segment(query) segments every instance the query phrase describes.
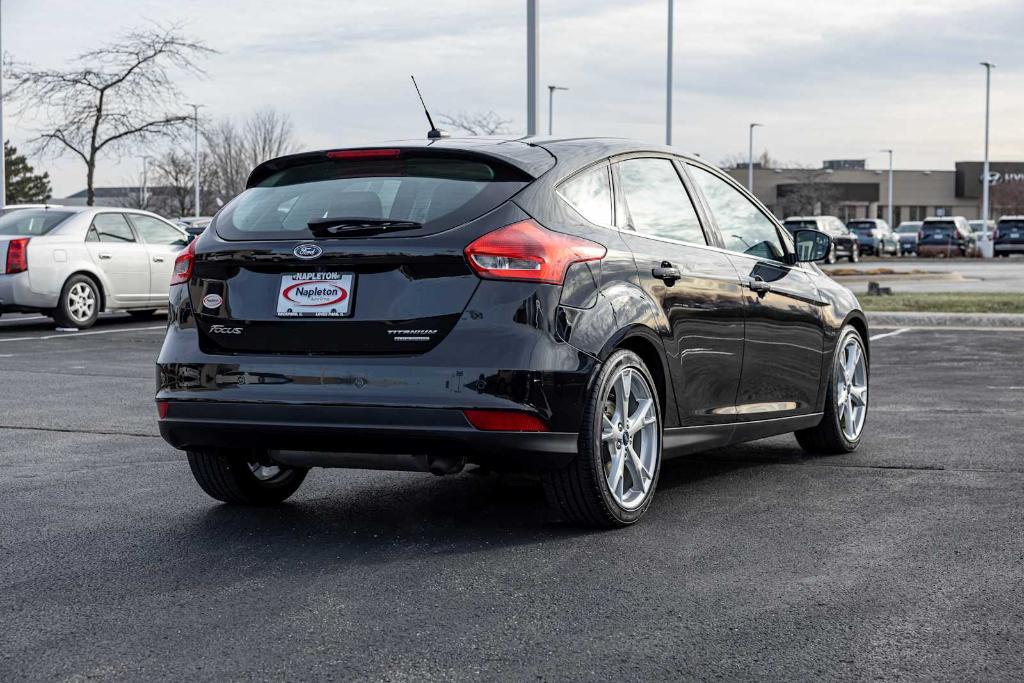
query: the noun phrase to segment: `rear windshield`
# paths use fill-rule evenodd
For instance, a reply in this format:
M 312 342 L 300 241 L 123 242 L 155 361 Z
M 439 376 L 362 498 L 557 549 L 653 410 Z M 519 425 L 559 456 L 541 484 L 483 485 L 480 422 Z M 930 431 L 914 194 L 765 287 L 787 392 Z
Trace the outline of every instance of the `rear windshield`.
M 0 216 L 0 236 L 36 236 L 43 235 L 49 232 L 74 213 L 70 212 L 40 209 L 19 209 Z
M 860 231 L 871 230 L 876 229 L 877 225 L 874 223 L 855 222 L 846 223 L 848 228 L 853 231 Z
M 897 228 L 897 232 L 902 234 L 909 233 L 917 233 L 921 227 L 921 223 L 904 223 Z
M 1024 220 L 1001 220 L 998 224 L 999 231 L 1024 231 Z
M 224 239 L 292 239 L 358 236 L 409 236 L 433 233 L 468 222 L 495 208 L 510 198 L 530 181 L 528 176 L 510 167 L 476 160 L 421 156 L 397 159 L 364 160 L 328 159 L 285 169 L 271 175 L 230 202 L 217 218 L 216 231 Z

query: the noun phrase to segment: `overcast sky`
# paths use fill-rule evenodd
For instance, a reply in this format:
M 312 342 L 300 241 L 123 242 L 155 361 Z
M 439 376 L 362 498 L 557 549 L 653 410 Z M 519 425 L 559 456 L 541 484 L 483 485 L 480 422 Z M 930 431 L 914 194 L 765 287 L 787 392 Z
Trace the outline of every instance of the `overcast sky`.
M 947 169 L 956 161 L 982 158 L 985 71 L 977 62 L 994 61 L 992 157 L 1024 161 L 1024 0 L 676 0 L 674 139 L 677 146 L 715 161 L 746 150 L 748 122 L 761 122 L 756 146 L 787 162 L 817 163 L 826 158 L 867 158 L 875 168 L 885 164 L 878 148 L 895 147 L 897 167 Z M 206 103 L 206 116 L 239 116 L 269 103 L 290 114 L 303 148 L 321 148 L 424 135 L 426 127 L 407 76 L 414 72 L 434 113 L 492 109 L 512 120 L 514 130 L 525 131 L 525 0 L 89 0 L 3 0 L 3 51 L 18 61 L 54 68 L 144 22 L 180 23 L 186 32 L 221 52 L 205 61 L 206 77 L 180 79 L 184 100 Z M 547 83 L 571 87 L 556 95 L 555 134 L 625 136 L 656 142 L 664 140 L 666 0 L 540 0 L 541 129 L 547 131 Z M 84 165 L 71 159 L 35 159 L 36 167 L 51 172 L 56 198 L 84 188 Z M 137 158 L 105 158 L 98 170 L 98 185 L 129 184 L 141 165 Z M 4 134 L 22 148 L 43 121 L 7 116 Z

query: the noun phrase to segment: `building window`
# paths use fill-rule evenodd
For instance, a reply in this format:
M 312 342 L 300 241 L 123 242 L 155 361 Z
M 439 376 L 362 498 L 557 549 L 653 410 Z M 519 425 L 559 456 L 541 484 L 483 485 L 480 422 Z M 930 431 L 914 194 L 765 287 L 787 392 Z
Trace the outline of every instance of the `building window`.
M 909 212 L 909 216 L 908 220 L 913 221 L 923 221 L 927 216 L 927 211 L 925 206 L 912 206 L 908 207 Z
M 934 215 L 938 217 L 943 217 L 950 216 L 952 212 L 952 208 L 948 206 L 936 206 L 934 210 Z

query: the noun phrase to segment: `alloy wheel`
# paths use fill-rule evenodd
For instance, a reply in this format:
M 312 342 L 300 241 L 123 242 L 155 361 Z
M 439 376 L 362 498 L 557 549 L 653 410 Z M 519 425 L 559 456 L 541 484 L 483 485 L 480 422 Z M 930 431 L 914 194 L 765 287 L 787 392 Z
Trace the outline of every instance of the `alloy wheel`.
M 256 462 L 251 462 L 247 464 L 254 477 L 261 482 L 271 482 L 281 477 L 284 473 L 281 467 L 276 465 L 266 465 Z
M 602 415 L 601 446 L 603 470 L 607 487 L 615 501 L 623 508 L 629 510 L 638 508 L 651 492 L 660 457 L 660 428 L 653 390 L 641 372 L 628 366 L 618 371 L 609 384 Z
M 68 311 L 73 320 L 78 323 L 84 323 L 91 319 L 96 309 L 96 295 L 94 289 L 85 282 L 76 282 L 69 291 L 67 303 L 68 307 Z
M 849 337 L 844 345 L 838 360 L 839 364 L 835 385 L 836 395 L 835 403 L 841 429 L 845 438 L 849 441 L 855 441 L 862 432 L 866 416 L 868 396 L 868 378 L 866 361 L 862 345 L 856 337 Z

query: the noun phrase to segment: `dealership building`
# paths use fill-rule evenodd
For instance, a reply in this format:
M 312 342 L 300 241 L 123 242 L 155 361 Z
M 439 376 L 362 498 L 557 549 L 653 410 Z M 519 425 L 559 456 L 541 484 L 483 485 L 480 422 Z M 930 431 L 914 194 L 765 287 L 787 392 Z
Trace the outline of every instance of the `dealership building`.
M 889 169 L 868 169 L 864 160 L 829 160 L 819 168 L 762 168 L 755 164 L 753 188 L 757 197 L 780 218 L 796 214 L 833 215 L 845 221 L 854 218 L 887 218 Z M 971 220 L 981 217 L 982 162 L 957 162 L 954 170 L 893 170 L 893 223 L 923 219 L 930 216 L 963 216 Z M 1024 162 L 990 162 L 992 217 L 1024 213 Z M 728 171 L 734 178 L 746 186 L 749 171 L 745 165 Z

